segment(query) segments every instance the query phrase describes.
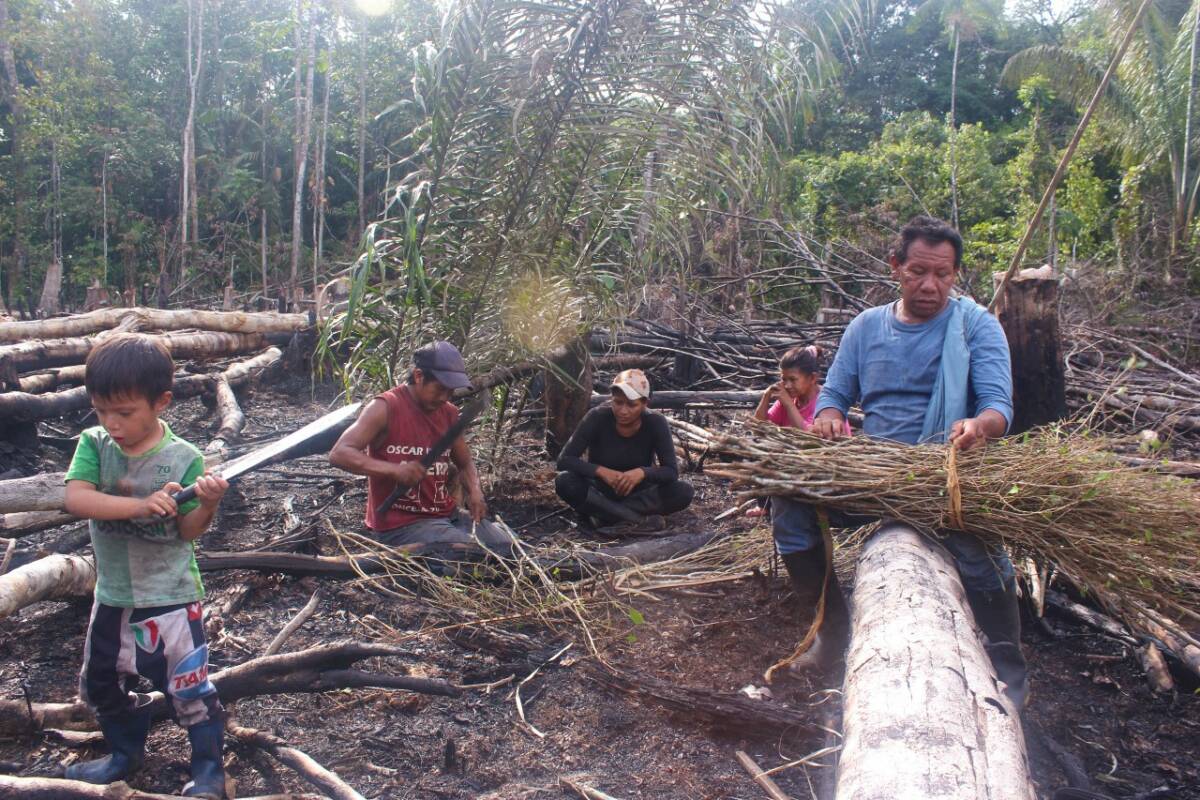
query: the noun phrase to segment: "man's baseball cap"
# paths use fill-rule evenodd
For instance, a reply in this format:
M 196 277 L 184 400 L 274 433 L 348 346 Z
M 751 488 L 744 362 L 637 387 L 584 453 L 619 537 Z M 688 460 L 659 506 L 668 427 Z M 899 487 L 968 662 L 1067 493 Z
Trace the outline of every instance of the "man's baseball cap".
M 435 341 L 421 347 L 413 353 L 413 362 L 415 367 L 452 390 L 472 387 L 464 360 L 459 350 L 449 341 Z
M 620 389 L 629 400 L 649 399 L 651 391 L 649 382 L 643 371 L 638 369 L 630 369 L 619 373 L 613 381 L 610 388 L 615 389 Z

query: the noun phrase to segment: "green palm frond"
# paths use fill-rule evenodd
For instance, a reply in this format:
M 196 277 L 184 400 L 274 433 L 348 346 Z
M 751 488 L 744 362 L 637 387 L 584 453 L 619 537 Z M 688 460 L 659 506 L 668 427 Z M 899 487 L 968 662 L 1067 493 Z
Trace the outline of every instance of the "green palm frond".
M 387 212 L 374 227 L 355 272 L 351 303 L 326 329 L 326 350 L 346 352 L 346 386 L 392 380 L 410 344 L 429 334 L 455 339 L 477 369 L 507 358 L 534 358 L 615 309 L 626 309 L 647 282 L 675 281 L 697 256 L 692 245 L 713 211 L 746 211 L 767 201 L 779 176 L 778 146 L 790 146 L 811 115 L 815 96 L 834 75 L 829 43 L 853 41 L 876 13 L 871 0 L 843 0 L 804 16 L 791 5 L 739 0 L 571 0 L 461 0 L 447 7 L 437 39 L 415 50 L 412 96 L 404 108 L 419 118 L 405 145 L 409 156 L 394 165 Z M 534 298 L 544 298 L 546 306 L 534 313 Z

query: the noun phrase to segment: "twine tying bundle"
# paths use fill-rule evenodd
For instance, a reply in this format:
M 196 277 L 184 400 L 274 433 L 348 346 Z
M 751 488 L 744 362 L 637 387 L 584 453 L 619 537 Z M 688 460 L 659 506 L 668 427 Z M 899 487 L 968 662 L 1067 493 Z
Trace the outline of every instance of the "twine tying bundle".
M 965 530 L 965 525 L 962 510 L 962 499 L 961 486 L 958 474 L 957 463 L 958 446 L 949 444 L 946 459 L 946 489 L 948 498 L 951 527 L 957 530 Z

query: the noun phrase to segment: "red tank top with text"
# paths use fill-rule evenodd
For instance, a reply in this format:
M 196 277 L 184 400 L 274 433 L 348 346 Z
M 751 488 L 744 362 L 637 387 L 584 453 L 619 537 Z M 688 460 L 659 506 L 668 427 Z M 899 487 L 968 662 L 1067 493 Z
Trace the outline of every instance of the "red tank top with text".
M 380 444 L 372 443 L 368 452 L 372 458 L 398 463 L 420 460 L 459 417 L 459 410 L 448 401 L 432 413 L 426 413 L 415 403 L 406 386 L 402 385 L 376 397 L 387 403 L 388 423 L 386 436 Z M 395 481 L 385 478 L 369 476 L 366 524 L 372 531 L 385 531 L 424 519 L 449 516 L 455 509 L 455 501 L 447 486 L 451 462 L 447 450 L 428 470 L 420 483 L 397 501 L 381 518 L 374 511 L 396 487 Z

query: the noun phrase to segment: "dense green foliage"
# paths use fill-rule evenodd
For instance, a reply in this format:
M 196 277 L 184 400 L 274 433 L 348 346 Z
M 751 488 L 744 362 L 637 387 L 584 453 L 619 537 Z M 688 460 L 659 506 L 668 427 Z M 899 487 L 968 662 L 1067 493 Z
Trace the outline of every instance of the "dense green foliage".
M 354 300 L 329 342 L 350 331 L 368 374 L 385 381 L 409 341 L 432 325 L 447 336 L 490 340 L 503 350 L 541 350 L 570 334 L 588 308 L 678 305 L 690 286 L 728 311 L 754 302 L 801 314 L 813 298 L 777 279 L 798 260 L 796 232 L 810 245 L 846 242 L 878 256 L 896 227 L 913 214 L 957 215 L 968 242 L 968 274 L 986 291 L 989 272 L 1005 267 L 1134 5 L 1114 1 L 1056 14 L 1045 0 L 1023 0 L 1004 8 L 979 0 L 801 0 L 785 3 L 667 0 L 562 0 L 554 4 L 496 0 L 322 0 L 1 0 L 0 5 L 0 296 L 11 310 L 36 308 L 50 264 L 62 263 L 62 302 L 76 308 L 93 281 L 144 300 L 215 298 L 226 285 L 242 296 L 282 297 L 290 283 L 319 283 L 349 268 Z M 1125 271 L 1175 282 L 1194 271 L 1197 186 L 1196 4 L 1156 0 L 1027 257 L 1028 263 Z M 185 213 L 186 134 L 194 85 L 194 212 Z M 295 175 L 302 171 L 297 227 Z M 189 59 L 200 68 L 189 85 Z

